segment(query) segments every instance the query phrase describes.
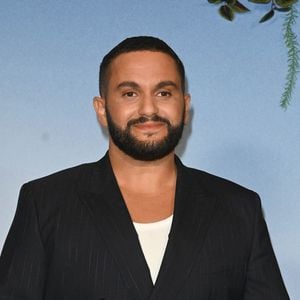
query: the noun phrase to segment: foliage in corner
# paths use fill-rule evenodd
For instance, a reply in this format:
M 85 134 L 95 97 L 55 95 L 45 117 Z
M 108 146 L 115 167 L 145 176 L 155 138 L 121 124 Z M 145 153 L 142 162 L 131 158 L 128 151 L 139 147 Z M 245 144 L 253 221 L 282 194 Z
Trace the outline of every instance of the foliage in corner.
M 292 27 L 296 23 L 296 19 L 298 15 L 298 12 L 294 4 L 291 9 L 286 16 L 285 21 L 283 25 L 284 31 L 284 38 L 286 46 L 288 50 L 288 71 L 286 77 L 286 81 L 283 93 L 281 99 L 280 104 L 282 108 L 287 109 L 291 101 L 292 93 L 295 87 L 297 79 L 297 74 L 300 68 L 299 63 L 299 54 L 300 52 L 299 45 L 296 34 L 294 32 Z
M 298 14 L 296 7 L 298 0 L 247 0 L 250 2 L 257 4 L 269 4 L 270 6 L 266 12 L 259 21 L 261 23 L 268 21 L 278 12 L 286 13 L 285 20 L 283 24 L 284 35 L 284 39 L 288 52 L 288 70 L 284 91 L 281 97 L 280 106 L 285 109 L 290 105 L 293 91 L 295 87 L 297 79 L 297 74 L 300 69 L 299 59 L 300 60 L 299 54 L 300 54 L 299 44 L 297 40 L 297 36 L 293 30 L 293 26 L 295 25 Z M 234 18 L 236 13 L 246 13 L 250 11 L 244 4 L 237 0 L 208 0 L 209 3 L 220 5 L 219 9 L 219 13 L 225 20 L 232 21 Z

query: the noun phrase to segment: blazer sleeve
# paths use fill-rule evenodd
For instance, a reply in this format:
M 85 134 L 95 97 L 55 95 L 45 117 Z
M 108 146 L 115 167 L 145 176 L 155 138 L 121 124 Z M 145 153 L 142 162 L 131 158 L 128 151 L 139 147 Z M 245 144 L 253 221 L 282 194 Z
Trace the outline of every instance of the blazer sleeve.
M 258 197 L 254 222 L 254 230 L 252 244 L 252 249 L 248 265 L 247 277 L 244 296 L 243 300 L 288 300 L 289 297 L 283 282 L 273 249 L 271 243 L 268 231 L 262 212 L 260 199 Z
M 45 254 L 40 235 L 37 212 L 32 195 L 27 183 L 21 189 L 18 203 L 16 213 L 5 243 L 3 249 L 0 259 L 0 300 L 8 299 L 13 300 L 22 299 L 39 300 L 43 298 L 43 289 L 45 274 Z

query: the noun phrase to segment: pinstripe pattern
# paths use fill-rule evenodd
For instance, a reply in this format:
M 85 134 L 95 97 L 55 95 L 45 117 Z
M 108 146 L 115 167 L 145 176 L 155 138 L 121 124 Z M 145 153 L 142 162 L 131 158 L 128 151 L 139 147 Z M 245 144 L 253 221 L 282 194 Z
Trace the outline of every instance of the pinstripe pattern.
M 22 187 L 15 217 L 2 252 L 0 263 L 0 299 L 54 300 L 58 299 L 155 300 L 205 300 L 209 299 L 280 300 L 289 299 L 282 281 L 261 211 L 260 202 L 256 194 L 237 185 L 206 173 L 184 167 L 177 159 L 178 172 L 174 216 L 168 244 L 157 280 L 154 286 L 133 225 L 115 179 L 107 156 L 99 162 L 83 165 L 28 183 Z

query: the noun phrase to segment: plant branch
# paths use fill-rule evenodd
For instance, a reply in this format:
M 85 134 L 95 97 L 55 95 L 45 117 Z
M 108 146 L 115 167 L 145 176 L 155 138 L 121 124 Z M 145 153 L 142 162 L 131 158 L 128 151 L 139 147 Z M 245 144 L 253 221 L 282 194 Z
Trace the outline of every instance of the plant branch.
M 297 3 L 295 3 L 287 14 L 283 25 L 284 35 L 284 39 L 288 52 L 287 51 L 288 57 L 288 69 L 286 77 L 286 83 L 285 81 L 284 91 L 281 97 L 280 106 L 285 109 L 290 105 L 293 91 L 295 87 L 297 79 L 297 74 L 299 71 L 300 66 L 299 63 L 299 52 L 300 54 L 299 44 L 297 41 L 297 36 L 293 30 L 293 26 L 296 22 L 297 17 L 298 13 L 296 6 Z

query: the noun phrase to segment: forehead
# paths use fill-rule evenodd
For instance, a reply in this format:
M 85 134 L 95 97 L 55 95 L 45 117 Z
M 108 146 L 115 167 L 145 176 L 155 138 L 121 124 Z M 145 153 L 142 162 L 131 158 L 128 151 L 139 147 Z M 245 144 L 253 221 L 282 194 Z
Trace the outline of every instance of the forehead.
M 112 61 L 110 68 L 110 81 L 129 80 L 148 80 L 152 79 L 157 81 L 164 80 L 169 80 L 180 81 L 180 76 L 178 71 L 177 66 L 173 58 L 167 54 L 162 52 L 146 51 L 138 51 L 134 52 L 125 53 L 121 54 Z

